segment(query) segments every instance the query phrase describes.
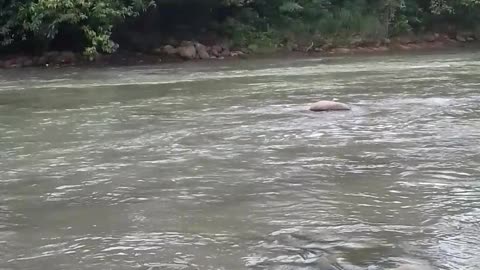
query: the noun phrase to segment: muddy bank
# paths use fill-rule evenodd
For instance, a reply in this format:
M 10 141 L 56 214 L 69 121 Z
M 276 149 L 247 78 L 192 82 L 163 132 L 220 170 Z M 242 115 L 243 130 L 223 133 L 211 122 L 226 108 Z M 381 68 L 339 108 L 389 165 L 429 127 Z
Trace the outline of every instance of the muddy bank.
M 250 48 L 232 48 L 224 43 L 215 44 L 210 46 L 192 41 L 183 41 L 176 46 L 168 44 L 147 52 L 119 51 L 110 55 L 99 55 L 94 59 L 88 59 L 81 54 L 68 51 L 51 51 L 39 56 L 17 55 L 6 55 L 0 56 L 0 68 L 42 67 L 79 66 L 107 66 L 157 64 L 190 61 L 219 61 L 239 58 L 244 59 L 262 57 L 278 57 L 293 56 L 297 57 L 372 54 L 395 52 L 422 51 L 430 51 L 460 48 L 479 48 L 480 40 L 474 33 L 465 32 L 452 35 L 434 33 L 417 36 L 403 36 L 390 39 L 372 40 L 352 39 L 348 45 L 336 45 L 332 42 L 326 42 L 317 46 L 313 44 L 303 46 L 296 44 L 290 47 L 282 46 L 271 50 L 267 53 Z

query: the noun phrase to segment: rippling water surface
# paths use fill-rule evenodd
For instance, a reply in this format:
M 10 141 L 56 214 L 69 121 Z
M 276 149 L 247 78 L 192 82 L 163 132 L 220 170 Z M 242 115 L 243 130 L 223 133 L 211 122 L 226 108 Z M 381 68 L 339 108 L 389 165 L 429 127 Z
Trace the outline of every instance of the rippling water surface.
M 330 269 L 320 265 L 327 255 L 336 255 L 338 269 L 391 269 L 406 263 L 427 263 L 435 269 L 478 270 L 480 265 L 480 58 L 477 52 L 452 54 L 285 60 L 252 60 L 241 62 L 102 69 L 12 70 L 0 72 L 0 269 L 226 269 Z M 350 112 L 312 113 L 307 110 L 309 102 L 334 98 L 352 104 Z

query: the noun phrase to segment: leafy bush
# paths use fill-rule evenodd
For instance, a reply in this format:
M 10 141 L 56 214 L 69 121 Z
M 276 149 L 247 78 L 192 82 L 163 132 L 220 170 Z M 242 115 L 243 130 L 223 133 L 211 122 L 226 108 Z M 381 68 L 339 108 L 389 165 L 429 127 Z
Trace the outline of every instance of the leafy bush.
M 404 15 L 402 14 L 398 16 L 392 23 L 391 29 L 389 34 L 392 36 L 400 35 L 403 34 L 408 33 L 412 31 L 412 28 L 407 17 Z
M 115 51 L 118 47 L 110 38 L 114 28 L 129 18 L 137 16 L 156 1 L 161 8 L 176 5 L 176 11 L 201 6 L 199 10 L 202 27 L 196 28 L 209 28 L 230 38 L 239 46 L 247 46 L 273 48 L 284 42 L 300 39 L 310 38 L 309 42 L 317 36 L 327 37 L 340 40 L 347 40 L 352 37 L 378 38 L 431 28 L 440 21 L 466 28 L 477 29 L 480 24 L 479 0 L 299 0 L 78 0 L 0 0 L 0 48 L 4 47 L 16 42 L 26 40 L 41 46 L 47 45 L 60 34 L 70 30 L 72 34 L 82 36 L 84 52 L 87 56 L 93 56 L 99 52 L 108 53 Z M 178 21 L 174 24 L 159 26 L 154 25 L 151 29 L 162 31 L 161 27 L 174 29 Z
M 131 2 L 116 0 L 99 0 L 95 1 L 77 0 L 34 0 L 21 3 L 9 4 L 1 16 L 3 19 L 0 33 L 3 44 L 9 44 L 16 40 L 25 39 L 32 36 L 40 40 L 47 42 L 53 39 L 64 25 L 72 25 L 82 30 L 88 43 L 85 47 L 85 53 L 89 56 L 94 56 L 98 51 L 110 53 L 116 50 L 117 46 L 110 38 L 113 26 L 127 17 L 136 16 L 151 3 L 143 0 Z

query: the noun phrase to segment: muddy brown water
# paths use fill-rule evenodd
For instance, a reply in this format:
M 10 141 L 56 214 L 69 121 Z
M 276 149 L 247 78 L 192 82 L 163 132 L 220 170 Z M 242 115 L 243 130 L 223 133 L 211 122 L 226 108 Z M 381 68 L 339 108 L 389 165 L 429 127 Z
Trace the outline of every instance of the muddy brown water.
M 154 67 L 31 69 L 0 71 L 0 269 L 233 269 L 322 269 L 317 262 L 327 254 L 335 255 L 339 266 L 348 269 L 391 269 L 407 263 L 427 263 L 436 269 L 480 270 L 480 58 L 479 53 L 457 52 L 447 54 L 315 59 L 259 60 L 162 65 Z M 353 110 L 346 112 L 314 113 L 307 110 L 309 102 L 334 98 L 349 104 Z

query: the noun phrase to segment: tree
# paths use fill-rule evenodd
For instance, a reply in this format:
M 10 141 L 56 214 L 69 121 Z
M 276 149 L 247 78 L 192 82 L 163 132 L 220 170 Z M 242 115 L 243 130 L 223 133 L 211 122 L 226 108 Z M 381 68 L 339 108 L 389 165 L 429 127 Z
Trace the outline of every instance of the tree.
M 8 44 L 16 40 L 26 39 L 30 37 L 47 42 L 53 39 L 65 25 L 73 26 L 81 30 L 86 39 L 85 54 L 89 56 L 95 56 L 98 51 L 109 53 L 115 51 L 118 46 L 110 38 L 113 26 L 122 21 L 127 17 L 136 16 L 148 7 L 154 3 L 149 0 L 136 0 L 132 1 L 118 0 L 99 0 L 95 1 L 83 0 L 39 0 L 18 2 L 14 1 L 3 0 L 1 21 L 0 34 L 3 44 Z

